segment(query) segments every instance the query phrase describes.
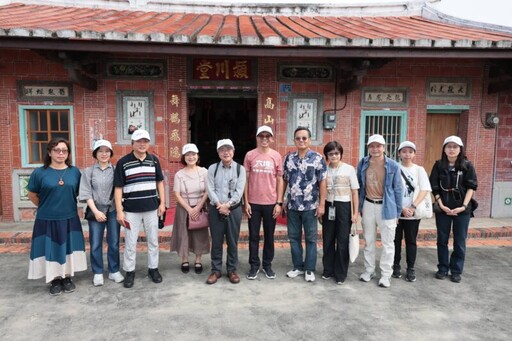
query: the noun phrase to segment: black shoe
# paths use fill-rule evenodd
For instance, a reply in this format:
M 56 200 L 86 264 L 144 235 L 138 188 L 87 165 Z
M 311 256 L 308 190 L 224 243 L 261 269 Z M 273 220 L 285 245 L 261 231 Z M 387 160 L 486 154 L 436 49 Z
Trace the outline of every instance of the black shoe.
M 74 291 L 76 287 L 75 288 L 75 284 L 72 281 L 70 277 L 66 277 L 62 280 L 62 284 L 63 288 L 66 293 L 70 293 Z
M 195 263 L 194 268 L 196 274 L 201 274 L 203 271 L 203 267 L 202 263 Z
M 269 267 L 267 268 L 263 268 L 263 271 L 265 275 L 268 279 L 275 279 L 276 277 L 276 273 L 271 269 L 273 268 Z
M 126 272 L 125 275 L 124 284 L 123 284 L 125 288 L 132 288 L 134 284 L 135 271 L 130 271 L 130 272 Z
M 190 267 L 189 262 L 185 262 L 181 264 L 181 271 L 184 273 L 188 273 L 190 269 Z
M 63 289 L 62 283 L 62 279 L 58 278 L 51 281 L 51 284 L 49 293 L 53 296 L 60 295 Z
M 435 278 L 442 280 L 443 280 L 447 277 L 447 273 L 445 272 L 439 271 L 435 274 Z
M 399 264 L 394 264 L 393 266 L 393 270 L 392 277 L 395 278 L 401 278 L 402 276 L 401 272 L 401 268 Z
M 459 274 L 454 274 L 452 273 L 450 277 L 450 279 L 452 282 L 459 283 L 461 282 L 461 275 Z
M 414 282 L 416 281 L 416 277 L 414 268 L 408 268 L 407 271 L 406 276 L 406 280 L 410 282 Z
M 259 272 L 259 269 L 257 268 L 253 268 L 247 273 L 246 278 L 250 280 L 254 280 L 257 279 L 257 276 Z
M 323 272 L 322 276 L 320 277 L 325 280 L 329 279 L 333 277 L 333 274 L 328 274 L 330 273 Z
M 162 281 L 162 277 L 159 272 L 157 267 L 154 269 L 148 269 L 148 275 L 154 283 L 161 283 Z

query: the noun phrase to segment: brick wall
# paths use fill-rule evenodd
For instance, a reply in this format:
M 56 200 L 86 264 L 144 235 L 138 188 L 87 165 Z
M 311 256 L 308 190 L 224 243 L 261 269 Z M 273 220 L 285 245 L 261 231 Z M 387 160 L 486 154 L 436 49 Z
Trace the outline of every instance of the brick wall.
M 469 111 L 461 116 L 461 136 L 466 141 L 468 158 L 474 162 L 478 172 L 480 185 L 477 195 L 482 207 L 476 212 L 481 216 L 488 216 L 491 196 L 494 167 L 494 145 L 497 140 L 497 155 L 496 176 L 499 181 L 511 181 L 510 161 L 512 157 L 512 93 L 487 96 L 484 81 L 486 70 L 482 61 L 471 60 L 396 59 L 391 61 L 379 70 L 370 70 L 363 80 L 363 86 L 382 87 L 407 87 L 409 91 L 409 107 L 394 109 L 408 111 L 408 139 L 414 140 L 418 147 L 417 160 L 420 165 L 423 161 L 426 138 L 426 105 L 469 105 Z M 115 144 L 117 138 L 116 125 L 117 117 L 116 90 L 142 90 L 154 92 L 155 138 L 152 148 L 162 160 L 171 192 L 174 173 L 180 168 L 179 155 L 182 145 L 188 142 L 187 63 L 185 57 L 168 56 L 168 79 L 145 81 L 119 80 L 98 78 L 98 91 L 90 91 L 74 85 L 74 103 L 63 103 L 74 106 L 75 144 L 76 165 L 81 168 L 92 164 L 90 145 L 92 138 L 103 137 L 113 142 L 115 155 L 114 161 L 131 150 L 131 146 Z M 0 173 L 1 198 L 4 221 L 13 221 L 13 212 L 11 174 L 13 169 L 21 169 L 18 109 L 19 104 L 36 104 L 16 102 L 16 80 L 68 81 L 67 74 L 62 65 L 47 60 L 38 54 L 30 51 L 3 50 L 0 56 L 0 124 L 9 131 L 3 142 L 13 147 L 5 149 L 5 171 Z M 319 108 L 319 120 L 324 109 L 338 108 L 336 129 L 323 131 L 323 143 L 336 139 L 344 146 L 343 160 L 355 166 L 359 157 L 359 138 L 361 110 L 379 108 L 361 107 L 361 92 L 357 90 L 345 95 L 335 94 L 334 83 L 306 82 L 293 82 L 293 93 L 317 93 L 323 95 L 323 108 Z M 287 133 L 290 128 L 287 121 L 288 101 L 280 101 L 279 84 L 276 78 L 277 63 L 290 60 L 271 58 L 259 58 L 258 63 L 258 125 L 264 124 L 264 118 L 262 104 L 268 95 L 274 95 L 276 108 L 274 120 L 276 139 L 275 148 L 282 154 L 295 149 L 294 145 L 287 145 Z M 464 77 L 472 79 L 471 96 L 470 100 L 430 100 L 425 97 L 427 77 Z M 499 113 L 501 121 L 497 129 L 484 129 L 481 123 L 481 115 L 491 111 Z M 179 106 L 172 105 L 171 99 L 174 94 L 180 99 Z M 136 56 L 121 55 L 118 59 L 128 59 Z M 322 153 L 323 146 L 313 148 Z M 178 113 L 179 123 L 173 114 Z

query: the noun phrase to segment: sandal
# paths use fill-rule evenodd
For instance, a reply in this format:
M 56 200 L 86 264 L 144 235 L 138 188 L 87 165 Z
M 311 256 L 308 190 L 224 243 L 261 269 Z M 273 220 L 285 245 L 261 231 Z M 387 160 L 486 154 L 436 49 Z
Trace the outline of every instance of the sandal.
M 203 270 L 203 267 L 201 263 L 195 263 L 194 267 L 195 269 L 195 273 L 197 274 L 201 274 Z
M 190 269 L 189 262 L 183 262 L 181 265 L 181 271 L 184 273 L 188 273 Z

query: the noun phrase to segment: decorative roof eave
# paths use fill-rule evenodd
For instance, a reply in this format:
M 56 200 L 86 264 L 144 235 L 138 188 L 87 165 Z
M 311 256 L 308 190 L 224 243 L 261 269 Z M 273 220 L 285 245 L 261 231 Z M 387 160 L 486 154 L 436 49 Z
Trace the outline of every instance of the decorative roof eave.
M 251 46 L 231 45 L 229 52 L 229 56 L 273 57 L 334 58 L 359 58 L 363 56 L 369 58 L 466 58 L 489 59 L 512 59 L 512 45 L 508 41 L 503 43 L 504 48 L 493 47 L 489 48 L 463 48 L 453 47 L 447 48 L 433 47 L 431 43 L 425 43 L 425 48 L 416 42 L 414 46 L 409 46 L 401 48 L 390 46 L 385 47 L 365 46 L 331 46 L 327 47 L 309 46 Z M 45 38 L 31 37 L 3 37 L 0 30 L 0 48 L 51 50 L 82 51 L 105 53 L 139 53 L 147 55 L 169 54 L 173 55 L 196 56 L 206 55 L 219 56 L 226 56 L 226 45 L 176 44 L 163 44 L 159 42 L 141 40 L 137 41 L 97 40 Z
M 87 30 L 82 31 L 64 30 L 56 30 L 20 28 L 7 29 L 0 29 L 0 37 L 19 38 L 25 38 L 29 41 L 34 38 L 61 39 L 67 39 L 74 42 L 82 40 L 88 40 L 120 42 L 149 42 L 169 44 L 212 45 L 223 45 L 244 47 L 251 46 L 269 46 L 283 47 L 287 46 L 298 47 L 317 47 L 321 48 L 344 47 L 369 47 L 379 48 L 383 47 L 406 48 L 438 48 L 442 49 L 451 48 L 480 49 L 507 49 L 512 47 L 512 40 L 491 41 L 483 39 L 479 40 L 463 39 L 456 40 L 444 39 L 412 39 L 400 38 L 396 39 L 384 38 L 371 39 L 364 37 L 356 37 L 349 39 L 343 37 L 329 38 L 306 38 L 298 36 L 286 38 L 278 36 L 267 37 L 263 40 L 256 36 L 243 36 L 240 42 L 237 35 L 227 34 L 218 36 L 217 42 L 214 36 L 206 35 L 198 35 L 195 40 L 190 36 L 176 34 L 170 35 L 159 32 L 148 33 L 111 31 L 103 32 L 98 32 Z

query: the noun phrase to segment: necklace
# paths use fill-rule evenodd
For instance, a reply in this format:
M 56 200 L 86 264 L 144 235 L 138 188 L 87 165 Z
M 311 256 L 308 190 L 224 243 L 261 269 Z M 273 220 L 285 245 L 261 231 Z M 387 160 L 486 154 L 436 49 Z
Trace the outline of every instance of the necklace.
M 64 184 L 63 178 L 69 167 L 68 166 L 60 176 L 56 169 L 52 168 L 57 174 L 57 176 L 59 176 L 58 186 L 59 184 L 59 186 L 63 186 Z

